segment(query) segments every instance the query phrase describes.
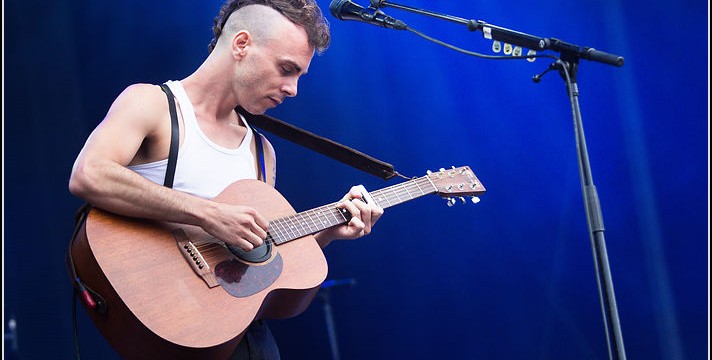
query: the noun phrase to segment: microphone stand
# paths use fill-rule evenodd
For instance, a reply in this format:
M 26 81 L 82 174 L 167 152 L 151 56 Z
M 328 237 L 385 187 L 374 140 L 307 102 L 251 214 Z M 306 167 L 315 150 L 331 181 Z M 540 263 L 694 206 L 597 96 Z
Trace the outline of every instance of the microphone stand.
M 332 310 L 330 294 L 330 288 L 325 288 L 319 290 L 318 295 L 319 299 L 323 302 L 323 309 L 325 317 L 331 352 L 333 360 L 340 360 L 337 337 L 336 336 L 336 330 L 333 318 L 333 314 Z
M 325 318 L 330 345 L 331 352 L 333 360 L 340 360 L 340 356 L 334 320 L 331 303 L 330 291 L 332 287 L 348 285 L 352 287 L 356 283 L 355 279 L 343 279 L 341 280 L 326 280 L 320 287 L 320 289 L 317 294 L 319 299 L 322 301 Z
M 624 63 L 623 57 L 599 51 L 589 47 L 582 47 L 552 38 L 543 38 L 508 29 L 476 20 L 471 20 L 414 8 L 385 1 L 371 0 L 371 6 L 377 9 L 381 7 L 391 7 L 466 25 L 469 31 L 482 31 L 485 38 L 539 51 L 548 50 L 558 52 L 562 55 L 542 73 L 533 77 L 533 82 L 539 82 L 542 76 L 550 70 L 558 70 L 564 81 L 571 102 L 578 161 L 587 222 L 592 248 L 600 302 L 602 310 L 605 334 L 608 348 L 609 359 L 625 360 L 626 357 L 605 242 L 603 219 L 599 200 L 592 176 L 578 99 L 579 94 L 576 78 L 580 58 L 619 67 Z M 537 56 L 524 56 L 521 58 L 532 58 Z

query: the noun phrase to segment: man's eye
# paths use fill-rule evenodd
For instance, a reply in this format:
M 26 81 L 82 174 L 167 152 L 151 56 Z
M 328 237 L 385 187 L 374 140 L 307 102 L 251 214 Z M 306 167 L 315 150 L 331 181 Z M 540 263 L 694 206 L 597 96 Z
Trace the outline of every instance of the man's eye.
M 282 73 L 286 75 L 292 74 L 294 70 L 292 68 L 288 67 L 282 67 Z

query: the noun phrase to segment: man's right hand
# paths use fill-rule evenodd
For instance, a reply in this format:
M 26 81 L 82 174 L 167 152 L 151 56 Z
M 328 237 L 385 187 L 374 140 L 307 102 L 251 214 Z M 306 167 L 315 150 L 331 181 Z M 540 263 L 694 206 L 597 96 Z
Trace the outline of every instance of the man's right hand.
M 227 243 L 238 247 L 244 251 L 249 251 L 261 245 L 267 237 L 268 221 L 263 217 L 252 207 L 220 203 L 214 203 L 218 206 L 206 217 L 201 226 L 207 232 L 219 239 Z

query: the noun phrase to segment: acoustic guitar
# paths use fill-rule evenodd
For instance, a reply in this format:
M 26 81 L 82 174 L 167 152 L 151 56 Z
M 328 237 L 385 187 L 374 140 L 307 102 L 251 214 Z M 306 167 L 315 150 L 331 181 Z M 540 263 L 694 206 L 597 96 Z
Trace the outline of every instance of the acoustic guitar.
M 327 276 L 327 262 L 313 235 L 322 230 L 348 222 L 350 216 L 333 203 L 299 213 L 273 188 L 256 180 L 241 180 L 231 184 L 213 201 L 252 206 L 269 220 L 268 236 L 263 245 L 248 252 L 227 245 L 195 226 L 123 217 L 95 208 L 90 211 L 71 248 L 76 273 L 101 301 L 101 310 L 85 305 L 90 317 L 102 334 L 124 359 L 225 359 L 233 352 L 248 326 L 255 319 L 292 317 L 304 311 Z M 486 190 L 469 167 L 453 167 L 371 192 L 371 198 L 384 209 L 425 195 L 436 194 L 449 199 L 450 205 L 460 197 L 482 195 Z

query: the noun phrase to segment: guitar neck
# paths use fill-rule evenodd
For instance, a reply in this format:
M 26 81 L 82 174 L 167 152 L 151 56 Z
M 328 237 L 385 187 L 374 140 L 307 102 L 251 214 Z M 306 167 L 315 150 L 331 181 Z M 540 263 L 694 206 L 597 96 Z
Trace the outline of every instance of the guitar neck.
M 313 234 L 334 226 L 344 224 L 350 220 L 348 213 L 336 207 L 338 203 L 332 203 L 287 217 L 274 220 L 269 223 L 268 240 L 271 239 L 279 245 L 304 236 Z M 436 193 L 437 189 L 428 176 L 418 178 L 397 184 L 378 190 L 370 192 L 371 197 L 380 207 L 385 209 L 423 196 Z

